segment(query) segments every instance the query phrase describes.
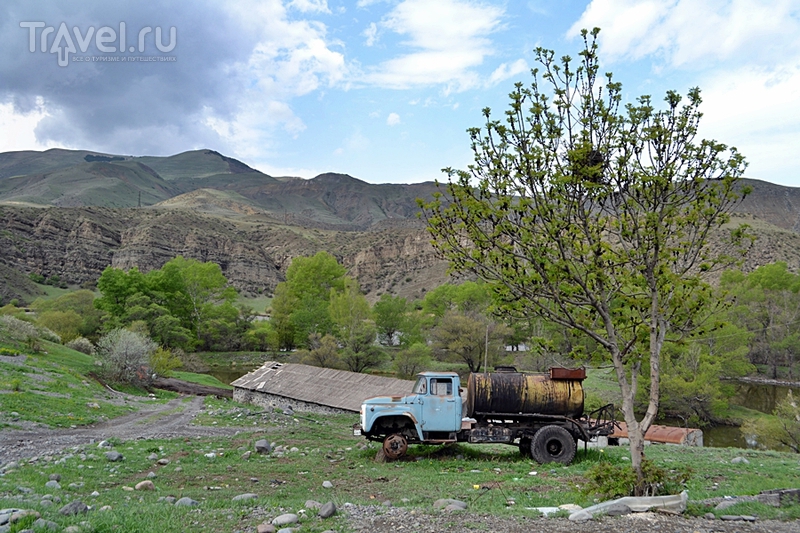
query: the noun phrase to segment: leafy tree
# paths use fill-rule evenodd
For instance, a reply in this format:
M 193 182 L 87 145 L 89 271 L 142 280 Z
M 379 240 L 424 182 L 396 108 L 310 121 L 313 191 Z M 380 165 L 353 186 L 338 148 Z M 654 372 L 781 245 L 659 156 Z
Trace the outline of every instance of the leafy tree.
M 741 154 L 716 141 L 698 140 L 700 89 L 690 89 L 686 104 L 678 93 L 668 91 L 664 109 L 657 111 L 648 95 L 622 107 L 622 88 L 610 74 L 600 78 L 595 31 L 583 33 L 585 46 L 576 62 L 569 55 L 557 60 L 553 51 L 538 48 L 535 53 L 541 68 L 534 70 L 530 88 L 516 83 L 504 121 L 492 118 L 490 109 L 484 109 L 485 127 L 469 129 L 475 162 L 466 170 L 445 169 L 450 179 L 445 193 L 423 207 L 434 245 L 456 271 L 476 274 L 495 290 L 498 309 L 511 318 L 537 316 L 591 338 L 613 363 L 622 396 L 622 411 L 630 434 L 632 466 L 641 482 L 644 434 L 657 416 L 660 399 L 661 355 L 665 342 L 682 337 L 700 326 L 698 315 L 706 316 L 712 293 L 703 277 L 704 273 L 730 264 L 742 251 L 747 235 L 741 227 L 728 231 L 723 228 L 742 191 L 737 182 L 746 165 Z M 647 408 L 640 419 L 635 411 L 635 398 L 641 376 L 649 380 Z M 707 245 L 712 231 L 725 239 L 721 246 L 712 248 Z
M 302 355 L 301 360 L 302 363 L 325 368 L 339 368 L 341 364 L 338 341 L 334 336 L 328 334 L 318 339 L 314 339 L 312 348 Z M 312 333 L 312 337 L 316 336 Z
M 180 357 L 181 351 L 177 349 L 175 352 L 166 348 L 160 347 L 149 357 L 149 365 L 153 372 L 158 375 L 168 377 L 171 375 L 171 371 L 182 366 L 182 362 Z
M 406 315 L 408 308 L 408 304 L 405 298 L 384 293 L 379 300 L 373 307 L 373 311 L 379 339 L 382 345 L 393 346 L 399 342 L 399 334 L 403 328 L 406 321 Z
M 425 343 L 419 342 L 411 345 L 401 350 L 396 354 L 393 365 L 395 370 L 400 378 L 407 379 L 413 378 L 416 374 L 427 369 L 430 365 L 431 361 L 431 348 Z
M 290 349 L 299 346 L 304 347 L 308 345 L 308 338 L 311 333 L 325 334 L 333 332 L 333 325 L 329 310 L 331 289 L 343 290 L 345 270 L 328 252 L 320 252 L 312 257 L 295 257 L 286 272 L 286 281 L 279 284 L 273 297 L 271 319 L 280 338 L 282 349 Z
M 383 352 L 374 345 L 377 333 L 377 329 L 372 318 L 369 304 L 359 289 L 358 283 L 350 277 L 344 277 L 344 286 L 341 291 L 332 289 L 330 299 L 330 314 L 335 326 L 336 336 L 343 347 L 342 361 L 349 371 L 361 372 L 367 368 L 377 365 L 382 360 Z
M 479 372 L 486 358 L 490 367 L 496 364 L 504 354 L 505 339 L 510 332 L 507 327 L 489 320 L 485 316 L 474 313 L 467 314 L 451 310 L 446 313 L 432 333 L 433 347 L 438 358 L 445 361 L 464 363 L 469 367 L 470 372 Z M 487 349 L 487 335 L 488 337 L 488 352 Z
M 102 313 L 94 306 L 95 294 L 88 290 L 77 290 L 65 294 L 53 300 L 46 300 L 38 298 L 30 306 L 40 314 L 52 311 L 56 311 L 68 313 L 73 312 L 79 316 L 81 320 L 77 328 L 77 335 L 68 334 L 71 339 L 78 335 L 96 339 L 101 326 Z
M 60 336 L 62 342 L 66 343 L 80 336 L 80 329 L 84 319 L 73 310 L 62 311 L 54 310 L 49 310 L 39 314 L 37 325 L 48 328 Z
M 750 349 L 750 359 L 753 363 L 768 365 L 772 379 L 778 378 L 778 367 L 787 366 L 790 380 L 793 375 L 793 368 L 796 362 L 795 354 L 800 353 L 800 275 L 789 273 L 786 262 L 777 262 L 759 267 L 747 275 L 737 271 L 723 273 L 721 284 L 729 290 L 735 302 L 730 314 L 736 322 L 753 333 Z
M 118 328 L 101 337 L 97 344 L 97 355 L 101 362 L 104 376 L 114 383 L 147 384 L 150 380 L 149 358 L 156 352 L 157 346 L 153 341 L 144 335 L 127 329 Z

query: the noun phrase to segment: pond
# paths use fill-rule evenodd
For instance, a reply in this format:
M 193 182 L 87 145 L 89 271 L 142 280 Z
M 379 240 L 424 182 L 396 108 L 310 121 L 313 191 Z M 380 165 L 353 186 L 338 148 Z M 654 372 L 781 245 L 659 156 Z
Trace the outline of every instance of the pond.
M 238 366 L 234 367 L 221 367 L 213 368 L 205 373 L 211 376 L 226 384 L 232 383 L 233 381 L 259 367 L 257 366 Z
M 777 404 L 787 396 L 790 387 L 779 385 L 756 383 L 737 383 L 736 388 L 736 394 L 730 401 L 731 405 L 736 405 L 770 414 L 774 411 Z M 711 428 L 704 429 L 704 445 L 712 447 L 728 447 L 751 448 L 756 446 L 756 437 L 746 439 L 738 427 L 726 426 L 718 426 Z M 679 423 L 673 424 L 668 425 L 680 425 Z

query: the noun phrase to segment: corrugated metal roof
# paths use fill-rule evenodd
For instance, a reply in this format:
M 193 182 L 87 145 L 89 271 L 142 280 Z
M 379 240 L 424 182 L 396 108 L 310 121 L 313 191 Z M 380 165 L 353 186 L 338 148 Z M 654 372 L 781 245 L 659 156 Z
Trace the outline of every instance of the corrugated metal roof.
M 653 442 L 673 444 L 685 444 L 688 442 L 696 442 L 699 437 L 699 443 L 702 443 L 702 430 L 695 428 L 686 428 L 658 425 L 651 425 L 645 435 L 645 440 Z M 610 437 L 613 438 L 628 438 L 627 425 L 623 422 L 618 422 L 618 427 Z
M 299 364 L 287 364 L 275 362 L 267 362 L 259 368 L 243 376 L 231 383 L 234 387 L 281 396 L 296 400 L 358 412 L 364 399 L 376 396 L 407 395 L 411 393 L 414 382 L 410 381 Z

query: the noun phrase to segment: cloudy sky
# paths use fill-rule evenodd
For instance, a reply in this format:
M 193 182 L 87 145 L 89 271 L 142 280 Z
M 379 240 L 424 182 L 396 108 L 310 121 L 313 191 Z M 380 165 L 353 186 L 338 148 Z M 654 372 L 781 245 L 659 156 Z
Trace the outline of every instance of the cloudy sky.
M 326 171 L 343 172 L 372 183 L 403 183 L 442 179 L 441 167 L 464 167 L 471 161 L 466 128 L 481 125 L 481 108 L 489 106 L 500 115 L 515 81 L 528 81 L 537 45 L 575 56 L 580 47 L 579 29 L 600 26 L 603 67 L 622 82 L 627 100 L 647 93 L 659 101 L 668 88 L 684 92 L 699 85 L 704 95 L 702 134 L 741 149 L 750 163 L 747 176 L 800 188 L 800 0 L 227 0 L 35 0 L 4 0 L 0 8 L 0 151 L 64 147 L 130 155 L 169 155 L 190 149 L 212 148 L 272 175 L 313 176 Z

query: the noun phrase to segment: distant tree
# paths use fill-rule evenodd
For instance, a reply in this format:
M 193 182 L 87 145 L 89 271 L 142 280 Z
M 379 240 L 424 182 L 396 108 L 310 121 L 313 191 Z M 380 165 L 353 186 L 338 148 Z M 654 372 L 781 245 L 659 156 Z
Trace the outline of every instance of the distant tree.
M 465 313 L 451 310 L 444 315 L 432 332 L 433 347 L 436 355 L 440 360 L 466 364 L 471 372 L 479 372 L 483 366 L 484 358 L 488 360 L 489 367 L 499 363 L 505 352 L 505 338 L 510 334 L 510 330 L 505 326 L 492 321 L 483 315 L 475 313 Z M 488 353 L 486 339 L 488 334 Z
M 326 368 L 339 368 L 341 364 L 338 341 L 334 336 L 327 334 L 318 340 L 313 341 L 313 345 L 309 351 L 308 349 L 300 361 L 306 364 Z
M 622 410 L 631 440 L 631 462 L 644 491 L 643 465 L 644 435 L 657 416 L 660 399 L 661 353 L 666 342 L 680 339 L 703 325 L 696 320 L 713 304 L 711 287 L 703 281 L 707 272 L 731 265 L 748 242 L 743 228 L 725 229 L 732 208 L 747 189 L 736 183 L 746 167 L 743 157 L 734 149 L 713 141 L 697 139 L 701 99 L 699 89 L 690 89 L 687 102 L 673 90 L 666 93 L 664 110 L 656 110 L 648 95 L 622 106 L 622 87 L 609 74 L 600 77 L 596 30 L 583 33 L 585 45 L 577 60 L 538 47 L 535 53 L 540 67 L 534 70 L 531 86 L 515 85 L 504 121 L 493 118 L 490 109 L 484 109 L 485 127 L 469 129 L 475 162 L 466 170 L 445 169 L 450 179 L 445 192 L 423 208 L 435 247 L 456 272 L 472 273 L 490 284 L 495 293 L 497 310 L 511 318 L 540 317 L 591 338 L 613 364 L 622 396 Z M 643 417 L 636 413 L 636 395 L 641 377 L 649 381 L 649 397 Z M 716 247 L 707 246 L 712 232 L 719 236 Z
M 154 342 L 144 335 L 126 329 L 118 328 L 104 335 L 97 343 L 97 355 L 102 364 L 103 374 L 109 380 L 116 383 L 147 384 L 150 379 L 149 359 L 158 347 Z
M 730 292 L 735 304 L 730 313 L 733 320 L 752 333 L 752 340 L 750 344 L 750 359 L 753 363 L 768 365 L 772 379 L 778 378 L 778 368 L 782 366 L 787 367 L 789 379 L 793 378 L 794 367 L 798 360 L 796 354 L 800 353 L 800 275 L 789 272 L 786 262 L 779 262 L 759 267 L 747 275 L 737 271 L 725 272 L 720 283 Z
M 419 372 L 429 369 L 431 361 L 431 348 L 424 343 L 417 343 L 400 350 L 395 356 L 393 366 L 399 377 L 403 379 L 411 379 Z
M 329 310 L 331 289 L 343 290 L 345 270 L 328 252 L 320 252 L 312 257 L 295 257 L 286 272 L 286 281 L 279 284 L 272 302 L 272 322 L 281 339 L 281 348 L 290 349 L 297 346 L 307 347 L 309 335 L 313 333 L 324 335 L 333 331 L 333 325 Z
M 342 361 L 349 371 L 360 372 L 381 362 L 383 358 L 383 352 L 375 346 L 377 331 L 368 302 L 359 289 L 358 282 L 345 276 L 342 291 L 332 289 L 330 299 L 330 314 L 334 324 L 335 335 L 342 346 Z
M 399 335 L 407 320 L 406 314 L 408 310 L 408 304 L 405 298 L 384 293 L 378 301 L 373 305 L 373 311 L 379 339 L 381 343 L 387 346 L 393 346 L 400 343 Z
M 70 310 L 64 311 L 51 310 L 40 313 L 37 321 L 37 325 L 48 328 L 58 334 L 62 342 L 66 343 L 80 336 L 80 329 L 84 319 L 74 311 Z

